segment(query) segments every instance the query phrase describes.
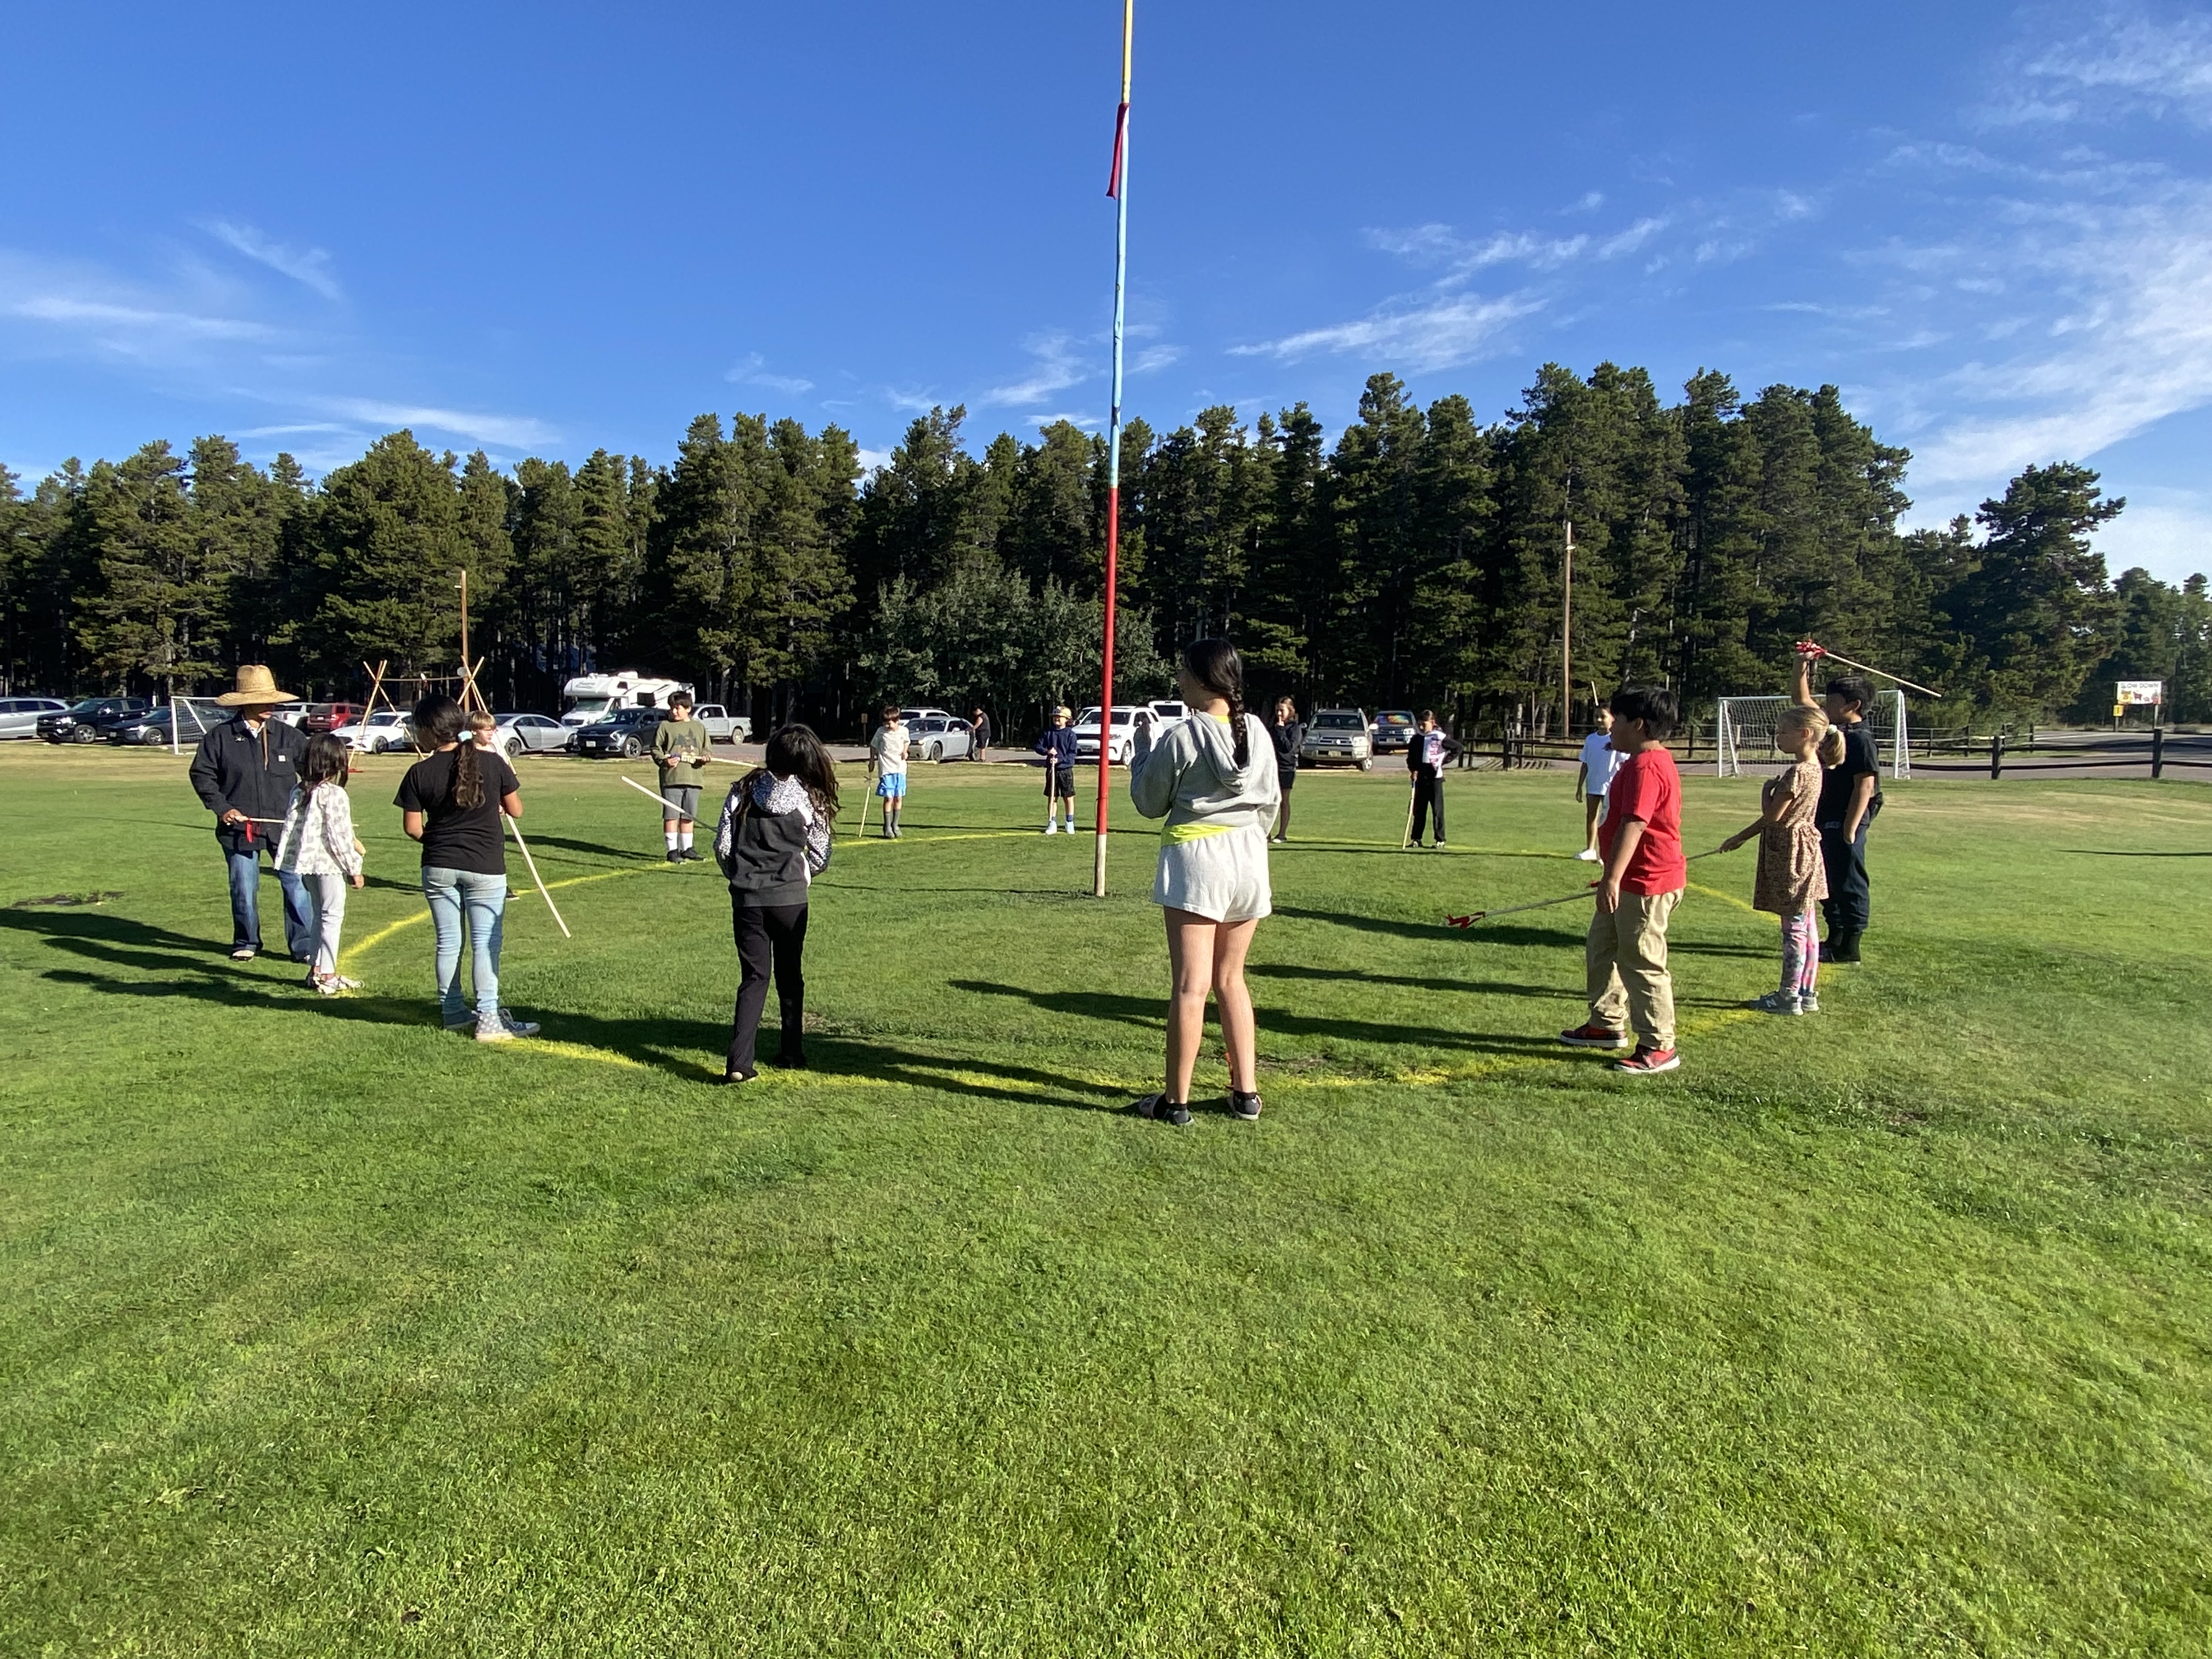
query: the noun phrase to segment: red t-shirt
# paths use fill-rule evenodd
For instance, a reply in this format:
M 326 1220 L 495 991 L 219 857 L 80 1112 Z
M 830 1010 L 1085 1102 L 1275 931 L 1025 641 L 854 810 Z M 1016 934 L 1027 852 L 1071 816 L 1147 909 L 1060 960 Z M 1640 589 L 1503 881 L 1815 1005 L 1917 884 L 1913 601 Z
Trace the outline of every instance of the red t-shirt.
M 1680 822 L 1681 796 L 1679 774 L 1670 751 L 1662 745 L 1627 757 L 1613 776 L 1607 793 L 1607 804 L 1600 830 L 1600 854 L 1609 862 L 1620 826 L 1632 818 L 1643 820 L 1645 830 L 1623 873 L 1622 891 L 1647 896 L 1682 890 L 1686 884 L 1686 866 L 1680 840 Z

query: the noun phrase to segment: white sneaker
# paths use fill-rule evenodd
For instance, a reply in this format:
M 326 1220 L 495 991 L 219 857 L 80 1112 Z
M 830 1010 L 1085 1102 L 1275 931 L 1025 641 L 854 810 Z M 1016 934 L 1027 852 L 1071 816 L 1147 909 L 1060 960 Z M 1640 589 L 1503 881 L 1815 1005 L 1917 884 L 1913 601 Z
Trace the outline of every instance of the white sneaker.
M 1058 826 L 1056 821 L 1048 823 L 1042 833 L 1048 836 L 1058 834 Z
M 1600 856 L 1595 850 L 1587 847 L 1575 855 L 1578 861 L 1590 862 L 1600 862 Z
M 480 1042 L 501 1042 L 514 1041 L 516 1035 L 497 1015 L 480 1015 L 477 1018 L 474 1033 L 475 1040 Z

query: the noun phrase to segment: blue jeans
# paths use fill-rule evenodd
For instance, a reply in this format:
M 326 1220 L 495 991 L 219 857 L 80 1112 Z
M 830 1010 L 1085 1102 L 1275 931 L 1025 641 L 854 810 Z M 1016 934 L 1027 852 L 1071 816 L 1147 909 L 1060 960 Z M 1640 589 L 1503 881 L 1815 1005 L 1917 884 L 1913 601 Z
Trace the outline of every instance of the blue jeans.
M 249 947 L 258 951 L 262 945 L 258 905 L 260 859 L 258 853 L 226 853 L 228 884 L 234 923 L 234 949 Z M 303 881 L 296 873 L 280 870 L 276 872 L 283 892 L 288 954 L 295 961 L 306 962 L 312 957 L 316 936 L 310 898 Z
M 470 1022 L 470 1009 L 460 991 L 459 972 L 465 919 L 472 949 L 471 975 L 477 1015 L 496 1015 L 499 1007 L 498 969 L 507 882 L 505 875 L 427 866 L 422 871 L 422 884 L 434 928 L 436 977 L 443 1023 L 450 1027 Z

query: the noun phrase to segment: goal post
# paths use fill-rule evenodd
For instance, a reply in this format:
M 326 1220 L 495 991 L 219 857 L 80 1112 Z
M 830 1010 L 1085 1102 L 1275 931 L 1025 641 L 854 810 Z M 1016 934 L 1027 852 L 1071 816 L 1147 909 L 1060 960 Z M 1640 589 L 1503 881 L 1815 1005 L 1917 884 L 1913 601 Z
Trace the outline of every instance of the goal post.
M 1782 696 L 1725 697 L 1719 700 L 1717 723 L 1717 775 L 1724 777 L 1745 775 L 1746 766 L 1777 763 L 1783 758 L 1774 742 L 1778 721 L 1792 700 Z M 1886 771 L 1893 779 L 1911 776 L 1907 721 L 1904 692 L 1893 687 L 1878 691 L 1867 717 Z

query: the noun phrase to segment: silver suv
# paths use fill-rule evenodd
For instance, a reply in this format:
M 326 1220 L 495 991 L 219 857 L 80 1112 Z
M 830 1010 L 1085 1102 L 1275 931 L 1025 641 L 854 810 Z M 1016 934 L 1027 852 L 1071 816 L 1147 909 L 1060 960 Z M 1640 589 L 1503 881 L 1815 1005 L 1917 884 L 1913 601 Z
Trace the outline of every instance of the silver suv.
M 1364 711 L 1355 708 L 1327 708 L 1317 711 L 1307 726 L 1299 757 L 1301 764 L 1310 766 L 1330 763 L 1354 763 L 1362 772 L 1370 770 L 1373 764 L 1373 742 L 1368 717 Z

